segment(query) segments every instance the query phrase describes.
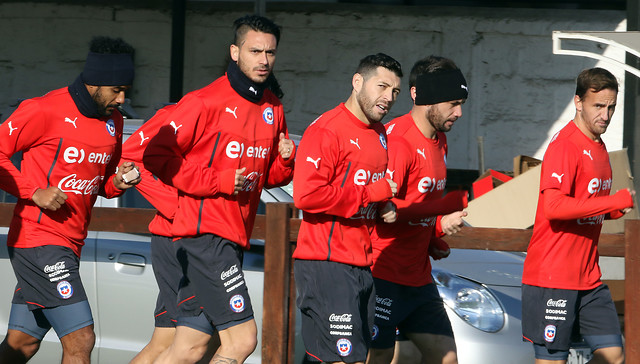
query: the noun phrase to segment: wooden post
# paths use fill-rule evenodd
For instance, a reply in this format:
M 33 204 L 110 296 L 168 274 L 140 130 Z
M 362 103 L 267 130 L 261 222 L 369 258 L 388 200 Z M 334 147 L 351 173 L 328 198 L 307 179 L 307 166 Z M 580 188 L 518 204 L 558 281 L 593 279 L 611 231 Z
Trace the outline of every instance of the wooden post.
M 291 245 L 289 237 L 289 222 L 292 211 L 287 203 L 269 203 L 266 207 L 266 233 L 264 255 L 264 284 L 262 330 L 262 363 L 287 363 L 290 352 L 288 348 L 289 338 L 289 305 L 291 270 Z
M 640 306 L 640 299 L 638 285 L 640 278 L 640 220 L 627 220 L 625 223 L 625 287 L 624 320 L 625 326 L 624 330 L 625 336 L 625 363 L 640 363 L 640 315 L 637 310 Z

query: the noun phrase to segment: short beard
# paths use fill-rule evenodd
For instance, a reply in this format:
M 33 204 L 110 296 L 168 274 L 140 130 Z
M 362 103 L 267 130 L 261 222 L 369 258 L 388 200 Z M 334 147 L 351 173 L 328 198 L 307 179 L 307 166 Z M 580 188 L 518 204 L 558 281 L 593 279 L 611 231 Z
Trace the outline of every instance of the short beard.
M 369 104 L 364 94 L 362 92 L 356 95 L 356 100 L 368 120 L 371 124 L 380 122 L 384 116 L 378 118 L 378 115 L 373 114 L 370 110 L 375 107 L 375 104 Z
M 101 101 L 99 90 L 100 90 L 100 86 L 98 86 L 95 93 L 92 95 L 92 99 L 94 102 L 96 106 L 96 110 L 98 114 L 99 115 L 103 117 L 109 116 L 113 113 L 107 111 L 107 106 L 103 106 L 102 99 Z

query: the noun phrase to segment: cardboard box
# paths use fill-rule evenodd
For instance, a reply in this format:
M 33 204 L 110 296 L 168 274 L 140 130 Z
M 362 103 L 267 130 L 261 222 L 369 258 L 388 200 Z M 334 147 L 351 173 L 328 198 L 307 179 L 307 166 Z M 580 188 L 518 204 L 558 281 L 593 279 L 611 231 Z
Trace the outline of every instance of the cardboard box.
M 522 155 L 514 157 L 513 165 L 514 165 L 513 175 L 516 177 L 521 174 L 527 171 L 542 163 L 542 161 L 536 158 L 531 157 Z
M 538 197 L 541 166 L 537 165 L 514 178 L 494 188 L 469 202 L 467 209 L 468 215 L 465 222 L 471 226 L 478 227 L 509 228 L 519 228 L 524 229 L 531 228 L 534 223 Z M 612 193 L 624 188 L 633 189 L 633 179 L 626 149 L 609 153 L 612 170 Z M 624 233 L 624 219 L 638 219 L 640 215 L 637 207 L 632 210 L 622 218 L 617 220 L 606 220 L 602 228 L 602 233 Z
M 518 228 L 525 229 L 531 227 L 534 221 L 537 203 L 539 184 L 541 166 L 537 166 L 514 178 L 471 200 L 466 209 L 468 215 L 464 221 L 474 227 L 507 228 Z
M 480 197 L 494 188 L 512 179 L 513 177 L 507 175 L 497 171 L 489 169 L 478 178 L 472 185 L 473 193 L 473 197 L 476 198 Z

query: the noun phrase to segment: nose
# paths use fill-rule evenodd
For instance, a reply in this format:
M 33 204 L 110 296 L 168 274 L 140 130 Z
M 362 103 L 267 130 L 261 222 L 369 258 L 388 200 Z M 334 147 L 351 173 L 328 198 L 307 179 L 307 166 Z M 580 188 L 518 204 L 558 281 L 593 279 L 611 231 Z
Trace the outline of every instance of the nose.
M 124 104 L 125 100 L 125 91 L 123 90 L 118 93 L 116 97 L 115 102 L 119 104 Z
M 460 118 L 462 115 L 462 109 L 461 105 L 456 105 L 454 109 L 454 116 L 456 116 L 456 118 Z
M 267 65 L 269 64 L 269 60 L 267 52 L 262 52 L 259 60 L 261 64 Z

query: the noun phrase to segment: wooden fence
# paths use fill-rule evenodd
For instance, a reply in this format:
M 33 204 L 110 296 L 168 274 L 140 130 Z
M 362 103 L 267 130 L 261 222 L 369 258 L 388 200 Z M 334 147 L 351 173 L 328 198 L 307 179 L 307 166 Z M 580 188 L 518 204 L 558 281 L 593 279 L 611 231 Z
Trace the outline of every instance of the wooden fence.
M 295 290 L 292 271 L 291 246 L 297 239 L 301 219 L 292 218 L 292 207 L 285 203 L 267 204 L 266 220 L 257 221 L 255 225 L 266 223 L 264 234 L 254 230 L 253 238 L 265 239 L 265 263 L 262 338 L 262 357 L 264 363 L 282 363 L 293 364 L 293 341 L 295 326 Z M 624 290 L 625 294 L 624 312 L 625 352 L 627 363 L 640 363 L 640 312 L 636 312 L 634 308 L 640 308 L 640 300 L 638 284 L 640 280 L 640 220 L 626 220 L 624 234 L 601 234 L 598 253 L 603 256 L 626 257 Z M 466 227 L 455 235 L 446 237 L 448 244 L 453 248 L 507 251 L 526 251 L 533 230 Z
M 267 363 L 282 363 L 293 364 L 295 319 L 295 287 L 293 279 L 292 260 L 293 243 L 297 240 L 301 220 L 292 216 L 297 216 L 297 211 L 288 203 L 269 203 L 265 215 L 257 215 L 255 223 L 252 238 L 265 240 L 264 286 L 262 330 L 262 362 Z M 640 313 L 633 308 L 640 308 L 640 298 L 638 286 L 640 279 L 640 220 L 626 220 L 624 234 L 601 234 L 599 249 L 600 255 L 626 257 L 624 290 L 625 292 L 624 315 L 626 363 L 640 363 Z M 445 238 L 452 248 L 510 251 L 526 251 L 532 230 L 465 227 L 460 233 Z M 89 229 L 96 231 L 109 231 L 129 233 L 148 233 L 147 226 L 155 214 L 155 210 L 151 209 L 117 208 L 97 208 L 93 208 L 93 216 Z M 15 204 L 0 203 L 0 226 L 8 226 L 10 221 Z

